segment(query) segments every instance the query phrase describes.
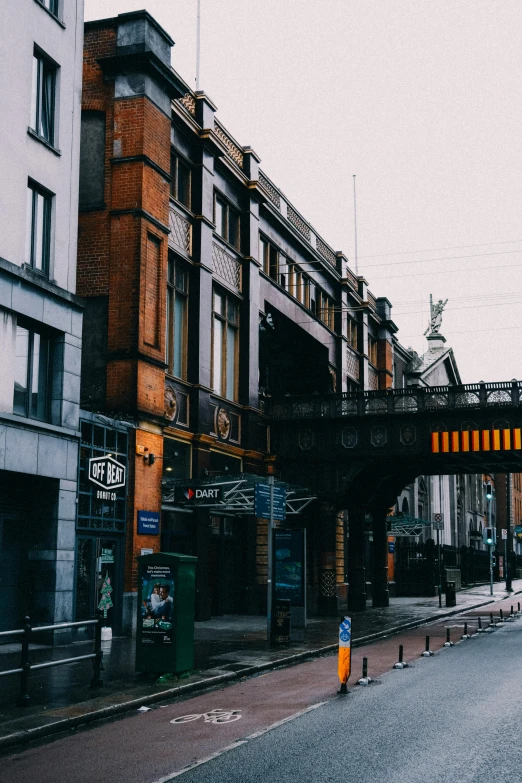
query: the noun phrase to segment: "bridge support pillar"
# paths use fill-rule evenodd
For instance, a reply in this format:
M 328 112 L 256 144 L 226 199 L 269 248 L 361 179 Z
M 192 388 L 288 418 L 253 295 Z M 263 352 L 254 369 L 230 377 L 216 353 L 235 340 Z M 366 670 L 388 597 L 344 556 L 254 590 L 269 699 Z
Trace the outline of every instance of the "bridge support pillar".
M 373 510 L 372 516 L 373 522 L 373 563 L 372 586 L 372 603 L 373 607 L 389 607 L 388 568 L 387 535 L 387 516 L 385 510 Z
M 359 506 L 349 508 L 348 568 L 348 580 L 349 584 L 348 603 L 349 609 L 353 611 L 361 611 L 366 609 L 366 583 L 365 560 L 365 517 L 364 508 Z

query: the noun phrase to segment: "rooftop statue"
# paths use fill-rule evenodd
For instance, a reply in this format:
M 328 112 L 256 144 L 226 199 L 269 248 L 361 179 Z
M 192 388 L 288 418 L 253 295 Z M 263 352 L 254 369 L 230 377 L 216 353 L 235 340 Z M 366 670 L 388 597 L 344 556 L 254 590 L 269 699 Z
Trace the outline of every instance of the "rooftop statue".
M 448 301 L 448 298 L 444 301 L 440 299 L 436 304 L 433 304 L 433 298 L 430 294 L 430 323 L 424 334 L 426 336 L 438 335 L 440 330 L 442 319 L 442 313 Z

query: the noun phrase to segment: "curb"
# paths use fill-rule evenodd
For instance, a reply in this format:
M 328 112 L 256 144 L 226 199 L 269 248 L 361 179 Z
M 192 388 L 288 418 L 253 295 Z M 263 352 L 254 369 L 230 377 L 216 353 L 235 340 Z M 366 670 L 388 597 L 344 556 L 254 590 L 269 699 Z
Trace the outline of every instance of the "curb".
M 47 737 L 69 730 L 73 730 L 82 725 L 109 718 L 134 710 L 141 706 L 153 704 L 164 700 L 177 698 L 201 691 L 214 688 L 225 683 L 230 683 L 266 670 L 289 667 L 311 659 L 320 657 L 337 651 L 338 643 L 301 652 L 272 661 L 248 667 L 237 672 L 232 672 L 214 676 L 200 681 L 172 688 L 142 697 L 107 706 L 82 715 L 63 719 L 38 727 L 19 731 L 0 737 L 0 751 Z M 433 616 L 422 618 L 352 640 L 352 647 L 359 647 L 422 625 L 479 608 L 496 602 L 494 598 L 489 599 L 465 608 L 458 608 Z M 521 594 L 522 590 L 511 593 L 513 595 Z

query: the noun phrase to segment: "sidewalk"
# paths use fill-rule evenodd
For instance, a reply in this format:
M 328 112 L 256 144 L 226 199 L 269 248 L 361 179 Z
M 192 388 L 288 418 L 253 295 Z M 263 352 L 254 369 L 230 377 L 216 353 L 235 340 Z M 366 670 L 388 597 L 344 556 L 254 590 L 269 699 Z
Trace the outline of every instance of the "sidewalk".
M 30 706 L 23 708 L 15 707 L 19 688 L 19 676 L 15 675 L 0 679 L 0 749 L 63 731 L 99 718 L 107 718 L 148 703 L 183 698 L 199 690 L 220 686 L 244 676 L 250 676 L 265 669 L 291 665 L 314 656 L 329 654 L 337 649 L 338 617 L 309 619 L 304 640 L 272 649 L 266 643 L 266 621 L 264 617 L 240 616 L 226 616 L 195 624 L 195 673 L 187 677 L 151 679 L 141 678 L 134 670 L 134 640 L 128 637 L 117 638 L 103 644 L 104 656 L 103 689 L 91 691 L 88 685 L 92 676 L 92 662 L 86 661 L 32 672 L 29 679 Z M 438 607 L 438 598 L 393 598 L 389 608 L 378 609 L 368 608 L 365 612 L 352 614 L 354 647 L 438 618 L 484 606 L 484 616 L 488 614 L 487 604 L 508 598 L 503 583 L 496 583 L 493 598 L 489 593 L 489 585 L 481 585 L 457 593 L 457 608 Z M 93 651 L 93 642 L 89 641 L 54 648 L 31 644 L 31 662 L 35 663 L 80 655 Z M 20 644 L 0 645 L 0 670 L 18 667 L 20 658 Z M 522 593 L 522 580 L 514 580 L 512 597 L 515 610 L 517 606 L 517 593 Z

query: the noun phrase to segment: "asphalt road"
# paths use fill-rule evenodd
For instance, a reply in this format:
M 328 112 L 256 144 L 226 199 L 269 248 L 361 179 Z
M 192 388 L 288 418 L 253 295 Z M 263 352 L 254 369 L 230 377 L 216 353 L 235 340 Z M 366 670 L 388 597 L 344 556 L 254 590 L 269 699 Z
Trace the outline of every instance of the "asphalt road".
M 250 783 L 330 782 L 349 783 L 425 783 L 454 781 L 480 783 L 522 782 L 522 762 L 519 735 L 522 728 L 522 688 L 519 675 L 522 646 L 522 618 L 489 634 L 483 634 L 447 649 L 440 649 L 447 631 L 443 621 L 354 650 L 349 696 L 337 696 L 336 657 L 332 656 L 272 672 L 179 702 L 170 703 L 59 738 L 52 742 L 19 750 L 0 759 L 0 783 L 166 783 L 179 777 L 185 783 Z M 370 671 L 379 680 L 365 689 L 355 685 L 363 654 L 369 657 Z M 405 645 L 405 659 L 412 662 L 410 669 L 392 670 L 399 642 Z M 467 616 L 449 620 L 452 639 L 460 639 Z M 436 656 L 426 659 L 419 658 L 428 631 Z M 233 712 L 225 723 L 211 711 L 219 708 Z M 470 623 L 476 629 L 476 616 Z M 180 720 L 191 714 L 193 720 Z
M 522 625 L 521 621 L 506 625 L 491 635 L 482 635 L 440 652 L 432 658 L 419 660 L 409 669 L 387 672 L 377 683 L 366 688 L 352 688 L 350 696 L 338 698 L 298 718 L 247 742 L 184 774 L 182 783 L 258 783 L 262 781 L 331 783 L 435 783 L 453 781 L 461 783 L 519 783 L 522 779 L 522 686 L 521 681 Z

